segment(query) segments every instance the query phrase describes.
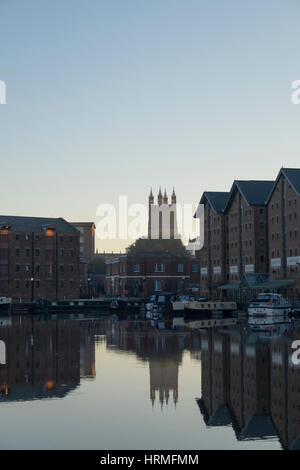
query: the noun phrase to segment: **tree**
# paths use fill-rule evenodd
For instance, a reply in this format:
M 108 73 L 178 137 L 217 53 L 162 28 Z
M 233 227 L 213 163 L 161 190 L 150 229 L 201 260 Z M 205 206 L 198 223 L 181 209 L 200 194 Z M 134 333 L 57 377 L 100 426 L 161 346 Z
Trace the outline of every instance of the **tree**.
M 184 256 L 189 257 L 190 253 L 188 252 L 180 239 L 153 239 L 139 238 L 125 250 L 127 254 L 133 254 L 149 252 L 161 252 L 168 253 L 180 256 Z

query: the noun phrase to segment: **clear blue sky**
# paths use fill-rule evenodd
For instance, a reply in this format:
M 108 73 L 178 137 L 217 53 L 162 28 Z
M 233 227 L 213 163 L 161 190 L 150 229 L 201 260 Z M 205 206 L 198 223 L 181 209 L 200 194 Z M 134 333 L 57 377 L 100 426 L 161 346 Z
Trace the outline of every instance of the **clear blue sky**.
M 274 179 L 281 166 L 300 167 L 300 105 L 291 105 L 291 82 L 300 78 L 299 45 L 300 4 L 298 0 L 225 0 L 0 0 L 0 79 L 7 83 L 7 105 L 0 105 L 1 214 L 62 216 L 67 219 L 96 220 L 95 211 L 99 203 L 115 203 L 119 194 L 128 195 L 130 202 L 144 202 L 152 185 L 156 192 L 160 184 L 170 191 L 175 185 L 180 203 L 197 202 L 203 190 L 229 190 L 233 179 Z

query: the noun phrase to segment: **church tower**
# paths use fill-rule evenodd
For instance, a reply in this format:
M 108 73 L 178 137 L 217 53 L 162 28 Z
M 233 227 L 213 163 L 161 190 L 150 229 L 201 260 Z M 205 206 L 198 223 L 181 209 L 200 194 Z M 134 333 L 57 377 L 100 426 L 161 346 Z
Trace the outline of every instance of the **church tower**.
M 154 198 L 153 193 L 151 188 L 149 199 L 149 207 L 148 230 L 148 238 L 157 239 L 171 239 L 178 238 L 177 222 L 176 215 L 176 206 L 177 200 L 174 187 L 172 192 L 171 201 L 170 205 L 166 189 L 164 191 L 163 195 L 160 186 L 157 198 L 157 204 L 154 203 Z

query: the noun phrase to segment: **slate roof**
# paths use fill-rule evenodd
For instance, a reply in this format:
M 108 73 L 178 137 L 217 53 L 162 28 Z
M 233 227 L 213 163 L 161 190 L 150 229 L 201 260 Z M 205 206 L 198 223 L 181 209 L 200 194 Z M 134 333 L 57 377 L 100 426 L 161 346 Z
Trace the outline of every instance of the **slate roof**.
M 270 199 L 275 189 L 282 174 L 284 175 L 298 196 L 300 196 L 300 169 L 294 168 L 281 168 L 275 182 L 274 183 L 272 187 L 268 196 L 267 203 Z
M 229 196 L 229 192 L 211 192 L 205 191 L 202 196 L 200 202 L 200 204 L 205 204 L 206 200 L 209 202 L 213 209 L 216 213 L 220 213 L 223 212 L 224 208 L 225 208 L 226 202 Z
M 0 225 L 9 224 L 14 231 L 26 231 L 31 232 L 40 231 L 44 230 L 48 226 L 54 226 L 57 232 L 71 232 L 76 233 L 79 231 L 69 223 L 63 218 L 46 218 L 32 217 L 14 216 L 0 215 Z
M 234 180 L 233 184 L 226 204 L 225 211 L 228 210 L 237 191 L 240 191 L 243 197 L 249 206 L 261 206 L 266 205 L 269 195 L 274 185 L 274 181 L 254 180 Z

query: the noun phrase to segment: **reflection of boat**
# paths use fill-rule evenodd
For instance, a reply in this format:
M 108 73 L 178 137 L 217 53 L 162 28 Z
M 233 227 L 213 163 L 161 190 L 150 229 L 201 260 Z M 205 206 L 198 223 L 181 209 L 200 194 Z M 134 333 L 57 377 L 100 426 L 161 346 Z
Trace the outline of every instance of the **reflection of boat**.
M 259 333 L 265 335 L 274 337 L 283 335 L 285 333 L 293 327 L 293 323 L 288 315 L 277 315 L 279 314 L 273 316 L 269 315 L 265 316 L 250 316 L 248 320 L 248 325 L 251 330 Z
M 3 311 L 7 311 L 11 310 L 12 306 L 12 299 L 7 297 L 0 297 L 0 310 Z
M 263 293 L 258 295 L 255 299 L 250 302 L 248 309 L 248 315 L 265 315 L 269 316 L 280 315 L 286 315 L 290 313 L 291 309 L 291 304 L 286 300 L 279 294 L 271 293 Z
M 139 311 L 140 307 L 139 303 L 136 301 L 128 299 L 113 299 L 110 304 L 109 307 L 110 309 L 114 311 L 116 310 L 120 311 L 125 310 L 135 311 Z

